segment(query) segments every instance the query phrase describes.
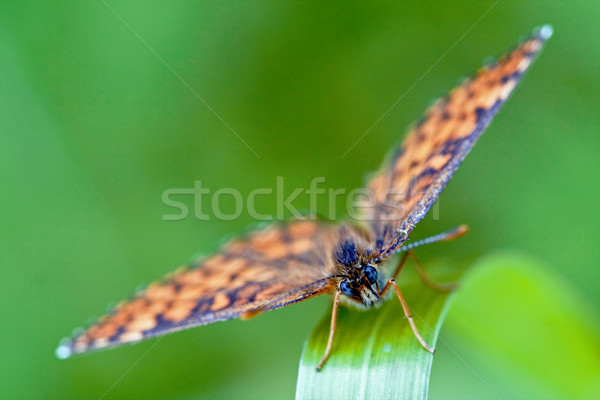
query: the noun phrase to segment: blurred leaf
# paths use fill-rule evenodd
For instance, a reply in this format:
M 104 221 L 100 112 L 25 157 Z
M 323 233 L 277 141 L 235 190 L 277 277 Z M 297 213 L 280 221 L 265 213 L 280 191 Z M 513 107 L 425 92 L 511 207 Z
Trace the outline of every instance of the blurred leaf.
M 594 309 L 562 279 L 552 274 L 553 269 L 521 255 L 503 253 L 486 257 L 477 262 L 465 279 L 448 320 L 448 328 L 461 350 L 475 353 L 481 366 L 473 364 L 472 368 L 491 368 L 490 376 L 512 383 L 498 389 L 500 397 L 555 398 L 600 398 L 600 334 L 598 311 Z
M 340 307 L 337 328 L 330 358 L 319 373 L 315 369 L 324 352 L 329 333 L 330 313 L 326 315 L 316 328 L 305 347 L 300 364 L 296 395 L 296 399 L 337 398 L 387 398 L 426 399 L 433 355 L 423 349 L 413 334 L 395 295 L 381 307 L 367 312 Z M 434 347 L 452 295 L 436 292 L 425 286 L 407 270 L 399 278 L 399 285 L 412 312 L 416 325 L 426 342 Z M 441 281 L 439 268 L 428 265 L 431 275 Z M 446 265 L 444 269 L 449 272 L 453 269 Z M 448 274 L 444 274 L 444 280 L 448 280 Z M 456 280 L 456 267 L 453 275 Z

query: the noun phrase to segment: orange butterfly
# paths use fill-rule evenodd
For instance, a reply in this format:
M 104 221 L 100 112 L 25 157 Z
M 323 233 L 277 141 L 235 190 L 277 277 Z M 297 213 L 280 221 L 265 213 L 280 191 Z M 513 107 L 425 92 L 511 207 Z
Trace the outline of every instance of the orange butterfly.
M 401 292 L 394 280 L 414 248 L 424 244 L 453 239 L 467 232 L 466 226 L 404 246 L 413 228 L 425 215 L 471 148 L 515 87 L 552 32 L 552 27 L 544 26 L 495 63 L 484 67 L 442 99 L 438 100 L 409 132 L 403 144 L 366 185 L 373 195 L 370 203 L 365 208 L 366 226 L 360 227 L 349 224 L 338 225 L 312 221 L 296 221 L 286 224 L 276 224 L 227 243 L 216 254 L 196 262 L 193 266 L 178 270 L 118 305 L 114 310 L 71 338 L 62 341 L 56 352 L 58 358 L 66 358 L 72 354 L 129 343 L 187 328 L 240 317 L 247 318 L 325 293 L 334 293 L 331 330 L 326 351 L 317 369 L 323 366 L 329 355 L 334 334 L 337 310 L 340 300 L 368 308 L 381 301 L 390 287 L 395 291 L 416 337 L 427 350 L 433 352 L 418 333 Z M 396 270 L 390 275 L 383 269 L 383 263 L 390 255 L 406 252 Z M 425 283 L 443 289 L 429 279 L 415 257 L 416 264 Z

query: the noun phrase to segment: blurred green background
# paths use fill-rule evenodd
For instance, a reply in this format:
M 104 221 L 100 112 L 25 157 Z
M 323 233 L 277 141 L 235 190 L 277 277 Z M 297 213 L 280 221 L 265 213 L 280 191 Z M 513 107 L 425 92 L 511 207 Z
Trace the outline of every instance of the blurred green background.
M 246 212 L 233 221 L 200 221 L 191 216 L 181 221 L 162 221 L 162 215 L 174 212 L 160 200 L 164 189 L 193 187 L 195 179 L 210 189 L 235 188 L 245 196 L 256 187 L 275 188 L 277 175 L 284 178 L 286 195 L 323 175 L 326 188 L 360 188 L 364 174 L 377 168 L 384 155 L 431 100 L 447 92 L 462 77 L 474 71 L 486 56 L 497 56 L 536 26 L 550 22 L 556 31 L 533 68 L 475 148 L 440 199 L 438 221 L 429 216 L 414 230 L 414 237 L 423 237 L 468 222 L 472 233 L 460 241 L 430 246 L 419 251 L 422 261 L 438 259 L 465 262 L 502 248 L 520 252 L 548 265 L 544 271 L 584 305 L 591 321 L 598 322 L 600 298 L 598 201 L 600 102 L 600 3 L 593 1 L 507 1 L 344 3 L 275 2 L 108 1 L 0 3 L 1 211 L 1 336 L 0 385 L 6 398 L 232 398 L 292 398 L 302 345 L 328 308 L 328 298 L 318 298 L 247 321 L 233 320 L 167 336 L 148 352 L 154 341 L 63 361 L 56 360 L 53 353 L 59 339 L 104 310 L 107 303 L 126 298 L 140 282 L 154 280 L 198 254 L 212 251 L 225 235 L 242 231 L 253 220 Z M 439 346 L 433 368 L 429 398 L 492 398 L 512 394 L 520 370 L 506 368 L 486 347 L 485 335 L 472 344 L 465 337 L 460 313 L 451 311 L 441 337 L 453 347 Z M 259 197 L 257 211 L 275 214 L 275 198 Z M 343 154 L 402 96 L 401 101 L 342 159 Z M 501 306 L 488 317 L 510 326 L 512 315 L 503 315 Z M 203 100 L 248 144 L 248 148 L 208 109 Z M 524 343 L 532 339 L 525 330 L 515 339 Z M 300 197 L 295 205 L 308 208 L 308 197 Z M 318 207 L 326 214 L 326 201 Z

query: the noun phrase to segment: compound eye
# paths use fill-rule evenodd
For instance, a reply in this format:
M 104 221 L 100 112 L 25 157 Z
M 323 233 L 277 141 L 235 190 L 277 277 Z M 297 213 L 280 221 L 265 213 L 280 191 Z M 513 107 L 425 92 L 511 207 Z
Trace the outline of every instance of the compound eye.
M 369 265 L 364 269 L 364 274 L 368 281 L 372 284 L 374 284 L 377 280 L 378 275 L 377 271 L 373 266 Z
M 347 280 L 345 280 L 341 282 L 340 287 L 341 292 L 345 295 L 349 297 L 353 297 L 354 295 L 352 291 L 352 287 L 351 286 Z

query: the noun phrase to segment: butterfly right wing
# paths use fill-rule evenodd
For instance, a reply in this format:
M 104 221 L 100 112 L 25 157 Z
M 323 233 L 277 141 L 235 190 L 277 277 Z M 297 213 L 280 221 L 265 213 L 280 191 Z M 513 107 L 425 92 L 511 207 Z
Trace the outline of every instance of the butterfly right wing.
M 57 350 L 57 355 L 63 359 L 71 354 L 133 342 L 187 328 L 238 317 L 248 317 L 306 299 L 316 295 L 334 290 L 335 281 L 329 278 L 336 273 L 334 252 L 341 239 L 359 236 L 358 232 L 349 226 L 329 225 L 313 221 L 296 221 L 286 225 L 276 224 L 250 234 L 245 238 L 231 240 L 218 252 L 193 266 L 176 271 L 161 282 L 152 284 L 133 298 L 120 304 L 111 312 L 71 339 L 65 340 Z
M 364 203 L 365 218 L 369 223 L 376 237 L 376 247 L 383 258 L 393 253 L 401 246 L 415 226 L 426 214 L 464 158 L 517 85 L 521 78 L 552 33 L 551 27 L 546 26 L 539 29 L 496 63 L 485 66 L 472 78 L 466 80 L 443 99 L 438 100 L 426 113 L 422 120 L 409 131 L 404 141 L 379 172 L 371 178 L 367 186 L 373 198 Z

